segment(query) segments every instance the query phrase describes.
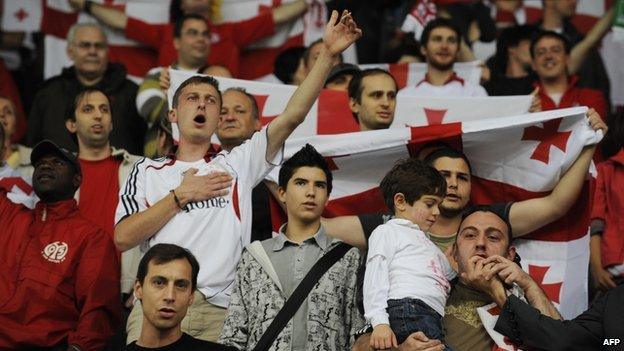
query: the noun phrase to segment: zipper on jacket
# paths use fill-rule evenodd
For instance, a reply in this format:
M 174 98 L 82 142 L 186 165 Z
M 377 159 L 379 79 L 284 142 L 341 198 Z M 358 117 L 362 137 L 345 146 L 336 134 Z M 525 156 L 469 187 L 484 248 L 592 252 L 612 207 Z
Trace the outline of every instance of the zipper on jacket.
M 42 222 L 45 222 L 47 217 L 47 205 L 45 205 L 43 206 L 42 217 Z

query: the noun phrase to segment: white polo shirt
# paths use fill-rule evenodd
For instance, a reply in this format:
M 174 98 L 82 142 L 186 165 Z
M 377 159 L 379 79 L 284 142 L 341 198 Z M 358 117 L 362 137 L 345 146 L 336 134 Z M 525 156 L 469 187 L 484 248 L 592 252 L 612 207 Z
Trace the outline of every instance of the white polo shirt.
M 267 141 L 267 127 L 242 144 L 228 152 L 224 150 L 212 157 L 208 157 L 194 162 L 177 161 L 174 157 L 164 157 L 156 159 L 143 158 L 136 163 L 120 193 L 120 197 L 114 223 L 118 223 L 125 217 L 145 210 L 166 196 L 182 182 L 184 172 L 191 168 L 199 169 L 198 175 L 216 171 L 226 171 L 234 178 L 228 195 L 189 204 L 140 247 L 143 252 L 158 243 L 168 243 L 175 244 L 190 250 L 201 264 L 198 279 L 198 288 L 212 304 L 227 308 L 235 275 L 235 269 L 241 256 L 243 247 L 250 243 L 252 216 L 252 190 L 274 166 L 282 163 L 283 149 L 279 151 L 274 160 L 266 161 Z
M 403 96 L 422 96 L 445 97 L 487 97 L 488 95 L 485 89 L 480 85 L 476 85 L 465 81 L 454 73 L 452 74 L 443 85 L 439 86 L 433 85 L 429 80 L 428 75 L 415 86 L 407 86 L 399 91 L 398 95 Z

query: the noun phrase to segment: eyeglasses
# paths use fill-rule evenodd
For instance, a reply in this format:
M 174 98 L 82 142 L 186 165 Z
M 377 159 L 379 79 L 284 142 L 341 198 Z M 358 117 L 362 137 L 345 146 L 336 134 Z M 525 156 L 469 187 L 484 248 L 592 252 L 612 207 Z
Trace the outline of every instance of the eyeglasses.
M 97 50 L 104 50 L 107 48 L 107 44 L 104 42 L 94 42 L 82 41 L 80 42 L 72 44 L 83 50 L 88 50 L 92 48 L 93 47 Z

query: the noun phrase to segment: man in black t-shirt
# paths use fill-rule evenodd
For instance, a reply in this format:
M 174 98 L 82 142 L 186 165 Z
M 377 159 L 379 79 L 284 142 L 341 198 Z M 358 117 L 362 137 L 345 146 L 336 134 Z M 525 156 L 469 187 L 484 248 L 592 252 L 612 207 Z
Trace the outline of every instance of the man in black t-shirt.
M 199 265 L 196 259 L 188 250 L 172 244 L 156 244 L 144 256 L 139 265 L 135 287 L 135 295 L 141 302 L 143 309 L 143 322 L 140 336 L 138 340 L 126 346 L 125 351 L 145 350 L 172 351 L 182 350 L 187 351 L 199 350 L 208 351 L 237 350 L 232 348 L 215 343 L 196 339 L 182 332 L 180 324 L 193 300 L 196 289 Z

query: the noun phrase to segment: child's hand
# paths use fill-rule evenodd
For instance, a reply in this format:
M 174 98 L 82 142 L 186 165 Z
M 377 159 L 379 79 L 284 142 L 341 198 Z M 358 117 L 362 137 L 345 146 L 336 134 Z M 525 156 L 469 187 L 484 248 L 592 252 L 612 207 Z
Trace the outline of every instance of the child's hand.
M 378 324 L 373 330 L 370 340 L 370 345 L 373 349 L 380 350 L 394 348 L 398 347 L 397 340 L 389 325 L 385 324 Z

